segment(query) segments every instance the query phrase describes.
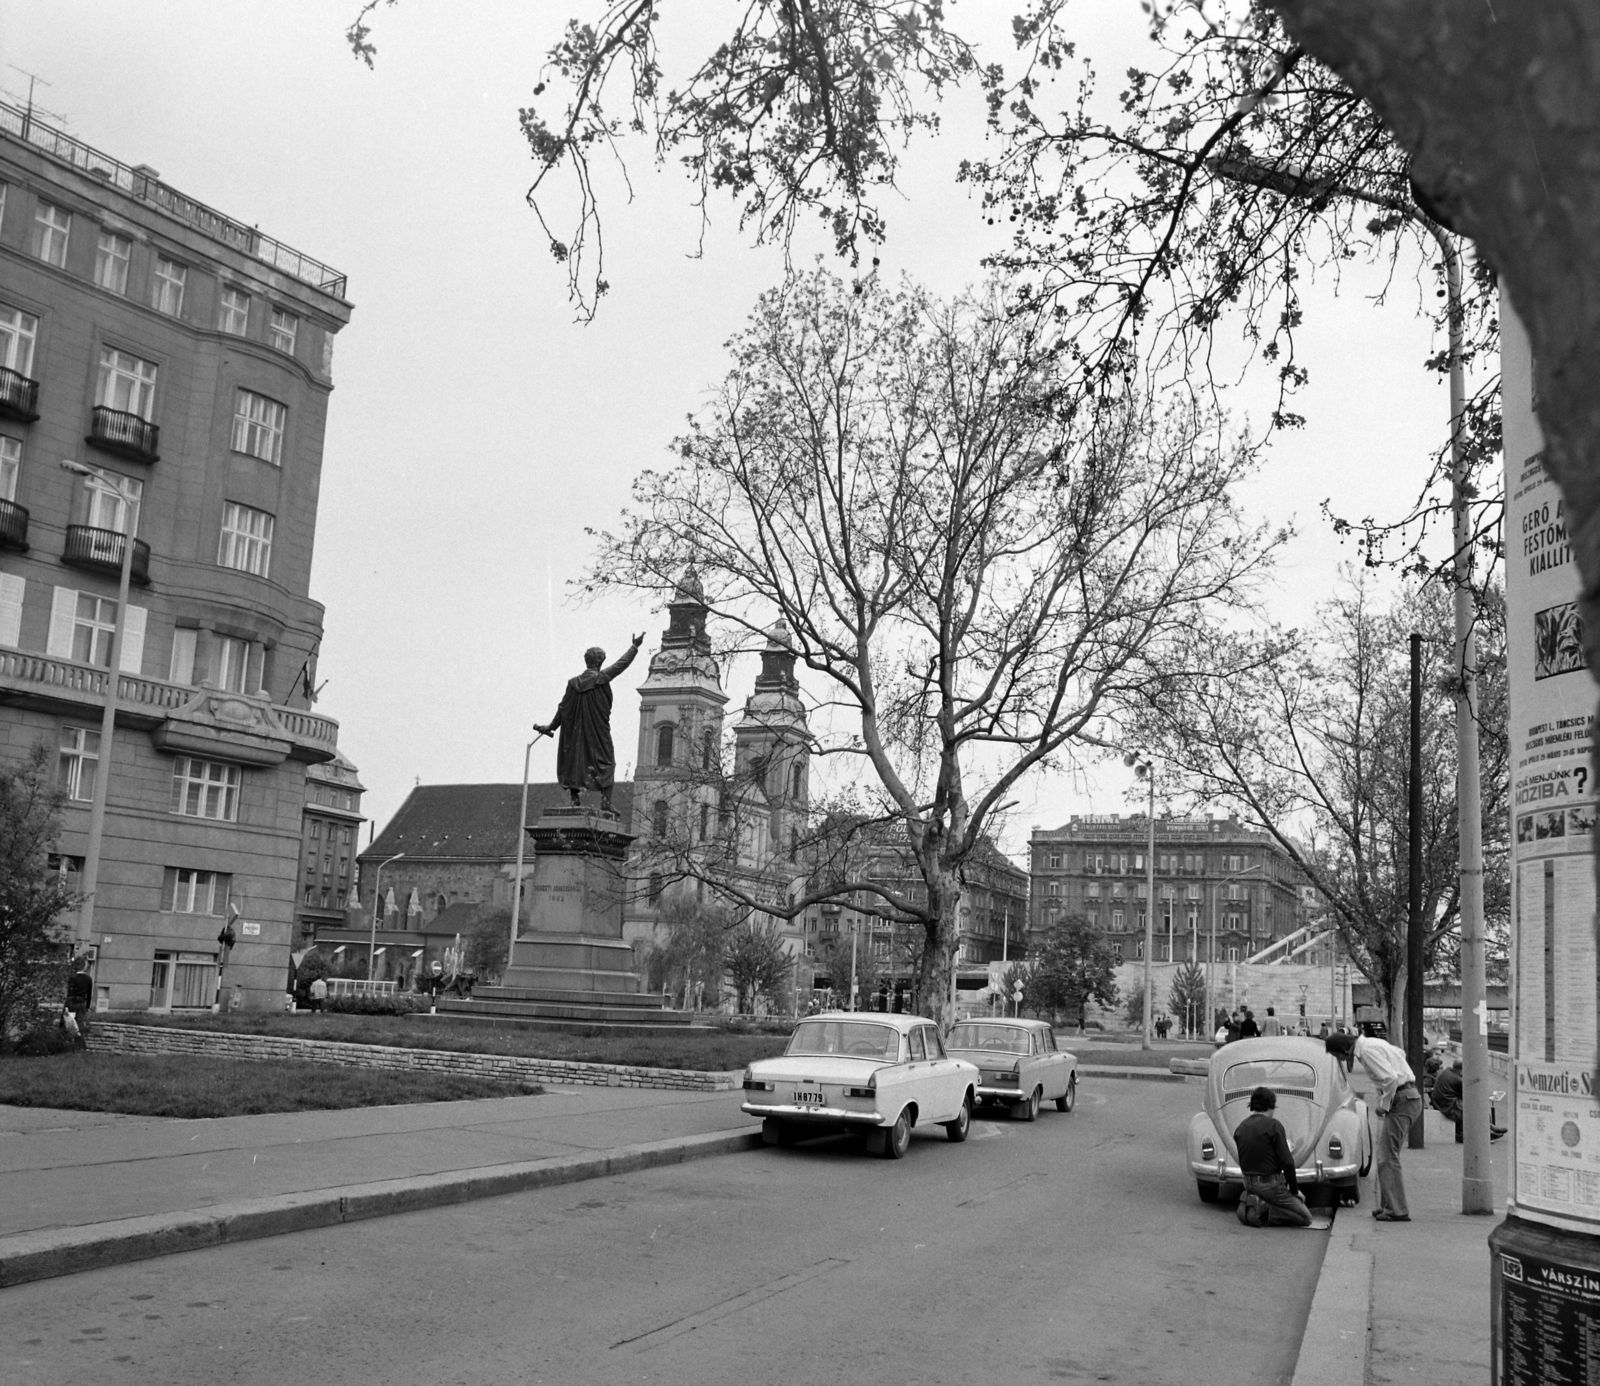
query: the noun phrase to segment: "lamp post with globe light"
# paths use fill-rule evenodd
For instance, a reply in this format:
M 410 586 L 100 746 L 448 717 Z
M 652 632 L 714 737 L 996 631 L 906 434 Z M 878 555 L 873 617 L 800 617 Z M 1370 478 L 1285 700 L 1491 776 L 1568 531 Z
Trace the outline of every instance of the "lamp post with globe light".
M 1152 957 L 1154 941 L 1155 875 L 1155 768 L 1153 759 L 1130 751 L 1124 755 L 1124 763 L 1135 771 L 1136 776 L 1148 782 L 1148 831 L 1146 861 L 1147 892 L 1143 949 L 1143 1007 L 1141 1049 L 1152 1049 Z

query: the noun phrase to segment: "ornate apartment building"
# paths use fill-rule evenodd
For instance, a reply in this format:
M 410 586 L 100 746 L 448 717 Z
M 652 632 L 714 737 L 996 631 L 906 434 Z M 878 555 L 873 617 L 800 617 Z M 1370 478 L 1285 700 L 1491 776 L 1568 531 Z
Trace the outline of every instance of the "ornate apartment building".
M 1308 905 L 1300 872 L 1270 836 L 1231 819 L 1169 818 L 1155 821 L 1155 962 L 1200 960 L 1243 961 L 1303 926 Z M 1100 925 L 1123 960 L 1142 959 L 1148 898 L 1148 818 L 1143 815 L 1076 816 L 1055 830 L 1035 829 L 1031 836 L 1031 929 L 1041 931 L 1065 915 L 1081 915 Z M 1305 956 L 1301 961 L 1325 961 L 1325 957 Z
M 310 709 L 323 610 L 308 594 L 334 336 L 349 319 L 345 276 L 168 186 L 150 166 L 132 167 L 0 104 L 0 752 L 15 760 L 46 743 L 68 795 L 59 863 L 75 881 L 86 854 L 97 782 L 107 794 L 91 948 L 99 1004 L 114 1008 L 198 1009 L 224 997 L 254 1008 L 281 1004 L 301 887 L 306 767 L 335 760 L 338 724 Z M 124 546 L 132 544 L 132 577 L 119 670 L 109 669 Z M 119 706 L 112 745 L 101 744 L 101 714 L 112 676 Z M 236 943 L 228 952 L 217 938 L 231 922 Z

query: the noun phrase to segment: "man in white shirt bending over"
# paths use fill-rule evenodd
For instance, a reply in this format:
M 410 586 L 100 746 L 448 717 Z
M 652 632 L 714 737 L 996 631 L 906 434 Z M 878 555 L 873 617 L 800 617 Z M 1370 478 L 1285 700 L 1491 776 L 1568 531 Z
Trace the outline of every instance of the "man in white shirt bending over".
M 1381 1039 L 1338 1033 L 1327 1036 L 1326 1049 L 1348 1067 L 1358 1063 L 1377 1087 L 1377 1112 L 1384 1122 L 1377 1153 L 1378 1196 L 1379 1204 L 1372 1217 L 1381 1222 L 1410 1222 L 1403 1181 L 1400 1154 L 1407 1142 L 1411 1125 L 1422 1116 L 1423 1105 L 1415 1077 L 1401 1049 Z

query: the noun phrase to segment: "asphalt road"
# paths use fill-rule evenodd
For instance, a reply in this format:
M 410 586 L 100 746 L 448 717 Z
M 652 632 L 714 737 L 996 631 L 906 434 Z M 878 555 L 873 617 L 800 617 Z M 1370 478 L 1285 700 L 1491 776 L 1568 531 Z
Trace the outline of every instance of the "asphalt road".
M 553 1386 L 623 1383 L 903 1383 L 1116 1382 L 1139 1386 L 1289 1382 L 1324 1249 L 1326 1232 L 1243 1228 L 1228 1205 L 1201 1205 L 1184 1167 L 1183 1136 L 1199 1085 L 1091 1080 L 1070 1116 L 1047 1108 L 1036 1124 L 978 1119 L 965 1146 L 919 1132 L 903 1162 L 870 1159 L 843 1139 L 820 1141 L 156 1260 L 0 1291 L 0 1376 L 8 1385 L 156 1383 L 548 1383 Z

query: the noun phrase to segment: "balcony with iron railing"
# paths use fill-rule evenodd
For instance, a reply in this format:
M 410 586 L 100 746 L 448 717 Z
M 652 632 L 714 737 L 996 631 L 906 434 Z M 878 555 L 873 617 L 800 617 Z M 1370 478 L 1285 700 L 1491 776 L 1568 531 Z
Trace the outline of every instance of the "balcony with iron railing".
M 119 577 L 126 537 L 119 532 L 86 525 L 68 525 L 62 559 L 66 564 Z M 149 583 L 148 567 L 150 553 L 149 544 L 135 539 L 131 566 L 131 581 L 142 586 Z
M 138 461 L 150 463 L 158 461 L 159 427 L 135 413 L 97 405 L 92 410 L 90 430 L 85 440 L 96 448 Z
M 27 508 L 10 501 L 0 500 L 0 547 L 26 551 L 29 547 L 27 539 L 29 523 L 29 512 Z
M 39 382 L 9 368 L 0 367 L 0 416 L 23 422 L 32 422 L 38 419 L 37 400 Z
M 0 134 L 8 135 L 159 208 L 213 238 L 303 282 L 341 299 L 346 294 L 346 275 L 163 184 L 155 171 L 143 166 L 130 167 L 67 134 L 41 123 L 29 110 L 0 101 Z
M 159 736 L 163 727 L 178 731 L 218 719 L 207 711 L 207 704 L 225 702 L 232 719 L 224 724 L 244 726 L 248 739 L 273 741 L 292 758 L 312 763 L 333 760 L 337 749 L 338 722 L 306 710 L 275 706 L 262 695 L 224 694 L 210 688 L 185 686 L 126 673 L 118 676 L 118 723 L 152 730 Z M 44 708 L 102 708 L 110 670 L 51 656 L 0 647 L 0 702 L 29 704 Z M 235 735 L 233 745 L 217 743 L 221 758 L 251 760 Z

